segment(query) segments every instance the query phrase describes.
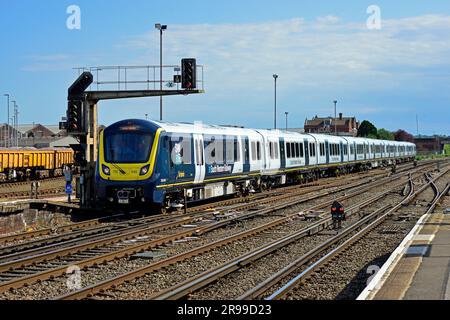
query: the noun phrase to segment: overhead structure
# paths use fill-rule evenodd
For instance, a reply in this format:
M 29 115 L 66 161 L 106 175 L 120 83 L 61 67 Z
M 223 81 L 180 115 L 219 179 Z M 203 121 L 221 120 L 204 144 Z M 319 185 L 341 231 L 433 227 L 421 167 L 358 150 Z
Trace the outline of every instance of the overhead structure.
M 85 91 L 94 83 L 94 77 L 92 73 L 88 71 L 83 72 L 68 90 L 68 99 L 67 122 L 61 123 L 61 127 L 65 127 L 69 135 L 73 136 L 79 140 L 80 144 L 71 146 L 75 152 L 75 157 L 76 163 L 81 167 L 81 176 L 77 185 L 77 191 L 80 197 L 80 206 L 84 209 L 90 209 L 95 208 L 94 198 L 95 194 L 95 172 L 98 149 L 98 102 L 102 100 L 124 99 L 135 98 L 167 96 L 197 94 L 204 93 L 204 90 L 194 90 L 196 87 L 196 64 L 195 59 L 188 59 L 192 69 L 188 69 L 191 83 L 191 87 L 184 89 L 178 89 L 158 90 L 154 89 L 134 90 L 121 89 L 119 80 L 119 90 L 107 90 Z M 100 83 L 97 76 L 97 88 Z M 98 68 L 97 71 L 102 69 Z

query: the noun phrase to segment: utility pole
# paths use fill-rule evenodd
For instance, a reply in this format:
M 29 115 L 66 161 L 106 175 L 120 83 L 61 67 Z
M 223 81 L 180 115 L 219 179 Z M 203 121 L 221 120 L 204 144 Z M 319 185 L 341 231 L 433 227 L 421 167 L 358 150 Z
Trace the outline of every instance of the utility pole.
M 285 112 L 286 120 L 286 132 L 288 129 L 288 116 L 289 112 Z
M 156 23 L 154 27 L 160 31 L 160 91 L 162 91 L 163 83 L 163 69 L 162 71 L 163 65 L 163 52 L 162 48 L 163 42 L 163 31 L 167 29 L 167 25 L 161 25 L 160 23 Z M 160 98 L 160 121 L 164 120 L 163 119 L 163 98 L 161 93 Z
M 18 118 L 19 113 L 18 109 L 19 111 L 19 107 L 20 106 L 16 105 L 15 113 L 16 125 L 16 130 L 15 135 L 16 133 L 16 139 L 15 144 L 16 142 L 16 147 L 18 147 L 19 142 L 19 138 L 18 123 L 19 123 Z
M 335 134 L 337 137 L 337 112 L 336 114 L 337 110 L 336 112 L 337 108 L 337 102 L 339 101 L 335 100 L 334 101 L 334 107 L 335 115 L 334 119 L 335 125 Z
M 6 148 L 8 147 L 9 131 L 9 116 L 10 100 L 10 96 L 9 94 L 5 94 L 3 95 L 7 97 L 7 121 L 5 131 L 4 141 L 5 147 Z
M 274 129 L 277 129 L 277 80 L 279 76 L 276 74 L 273 75 L 274 80 L 274 84 L 275 88 L 274 93 Z
M 15 127 L 15 114 L 14 110 L 16 109 L 16 101 L 14 100 L 10 102 L 14 103 L 12 104 L 14 105 L 13 112 L 11 119 L 11 123 L 12 127 L 11 131 L 9 135 L 9 144 L 12 148 L 15 144 L 14 141 L 15 131 L 14 133 Z

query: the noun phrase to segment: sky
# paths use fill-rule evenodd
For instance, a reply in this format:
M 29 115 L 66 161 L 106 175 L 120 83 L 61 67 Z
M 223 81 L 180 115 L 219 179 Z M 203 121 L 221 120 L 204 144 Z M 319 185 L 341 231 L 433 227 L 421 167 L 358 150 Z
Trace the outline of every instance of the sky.
M 401 128 L 416 135 L 416 116 L 419 120 L 419 134 L 450 134 L 450 1 L 344 1 L 285 1 L 230 0 L 224 1 L 196 0 L 187 1 L 119 0 L 39 0 L 1 0 L 0 18 L 0 121 L 5 123 L 7 117 L 5 93 L 9 93 L 19 106 L 19 123 L 55 124 L 59 122 L 67 107 L 67 89 L 78 76 L 75 67 L 159 65 L 159 32 L 153 27 L 158 21 L 169 26 L 163 37 L 164 65 L 179 65 L 182 58 L 194 56 L 203 68 L 205 94 L 164 97 L 164 120 L 175 122 L 201 121 L 205 123 L 239 125 L 257 128 L 273 128 L 274 108 L 274 73 L 279 75 L 277 82 L 278 127 L 285 127 L 285 112 L 289 112 L 289 127 L 303 127 L 306 118 L 334 115 L 333 99 L 338 101 L 337 112 L 349 116 L 356 116 L 359 121 L 368 120 L 378 127 L 394 131 Z M 144 118 L 159 119 L 159 97 L 99 102 L 99 122 L 106 125 L 128 118 Z M 72 13 L 66 11 L 71 4 L 80 8 L 80 29 L 69 29 L 66 24 Z M 144 70 L 128 73 L 129 80 L 145 80 Z M 118 75 L 102 71 L 100 81 L 116 81 Z M 372 10 L 367 9 L 374 4 L 379 8 L 379 21 Z M 380 28 L 368 28 L 367 21 L 379 23 Z

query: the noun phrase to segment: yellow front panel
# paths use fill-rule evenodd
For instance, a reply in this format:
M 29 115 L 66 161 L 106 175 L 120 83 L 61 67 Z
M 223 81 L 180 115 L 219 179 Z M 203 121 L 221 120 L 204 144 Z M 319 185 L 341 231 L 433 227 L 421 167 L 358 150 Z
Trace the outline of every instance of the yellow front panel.
M 105 162 L 104 156 L 103 135 L 103 130 L 100 134 L 99 160 L 99 170 L 101 178 L 106 180 L 115 181 L 140 181 L 149 179 L 152 175 L 155 167 L 157 151 L 158 151 L 159 140 L 162 129 L 158 129 L 156 133 L 148 162 L 144 163 L 136 164 L 117 164 L 126 174 L 121 174 L 118 168 L 111 164 Z M 147 165 L 150 166 L 147 174 L 142 176 L 140 174 L 140 170 Z M 110 170 L 110 175 L 105 175 L 102 169 L 102 165 L 106 165 Z

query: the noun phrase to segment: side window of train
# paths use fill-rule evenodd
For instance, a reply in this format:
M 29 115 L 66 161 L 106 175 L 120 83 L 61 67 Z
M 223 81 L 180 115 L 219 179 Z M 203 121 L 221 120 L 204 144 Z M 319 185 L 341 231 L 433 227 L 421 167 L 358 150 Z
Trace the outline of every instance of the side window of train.
M 234 161 L 236 162 L 240 162 L 241 160 L 241 154 L 239 146 L 238 137 L 235 137 L 234 140 L 234 148 L 233 146 L 234 154 Z
M 170 139 L 170 144 L 171 166 L 177 165 L 188 164 L 192 164 L 191 157 L 191 150 L 192 152 L 191 143 L 191 138 L 186 136 L 172 136 Z
M 273 144 L 272 142 L 269 142 L 269 155 L 271 159 L 274 159 L 274 155 Z
M 286 143 L 286 146 L 287 158 L 291 158 L 291 152 L 290 143 Z
M 226 136 L 224 146 L 225 144 L 225 155 L 226 163 L 232 163 L 236 161 L 236 153 L 235 149 L 236 145 L 236 137 L 230 136 Z
M 251 143 L 251 157 L 254 162 L 256 159 L 256 143 L 257 142 L 253 141 Z
M 298 158 L 299 158 L 301 154 L 300 149 L 300 145 L 299 143 L 295 143 L 295 157 Z
M 278 159 L 280 158 L 280 151 L 279 153 L 280 146 L 278 142 L 276 142 L 275 145 L 275 158 Z

